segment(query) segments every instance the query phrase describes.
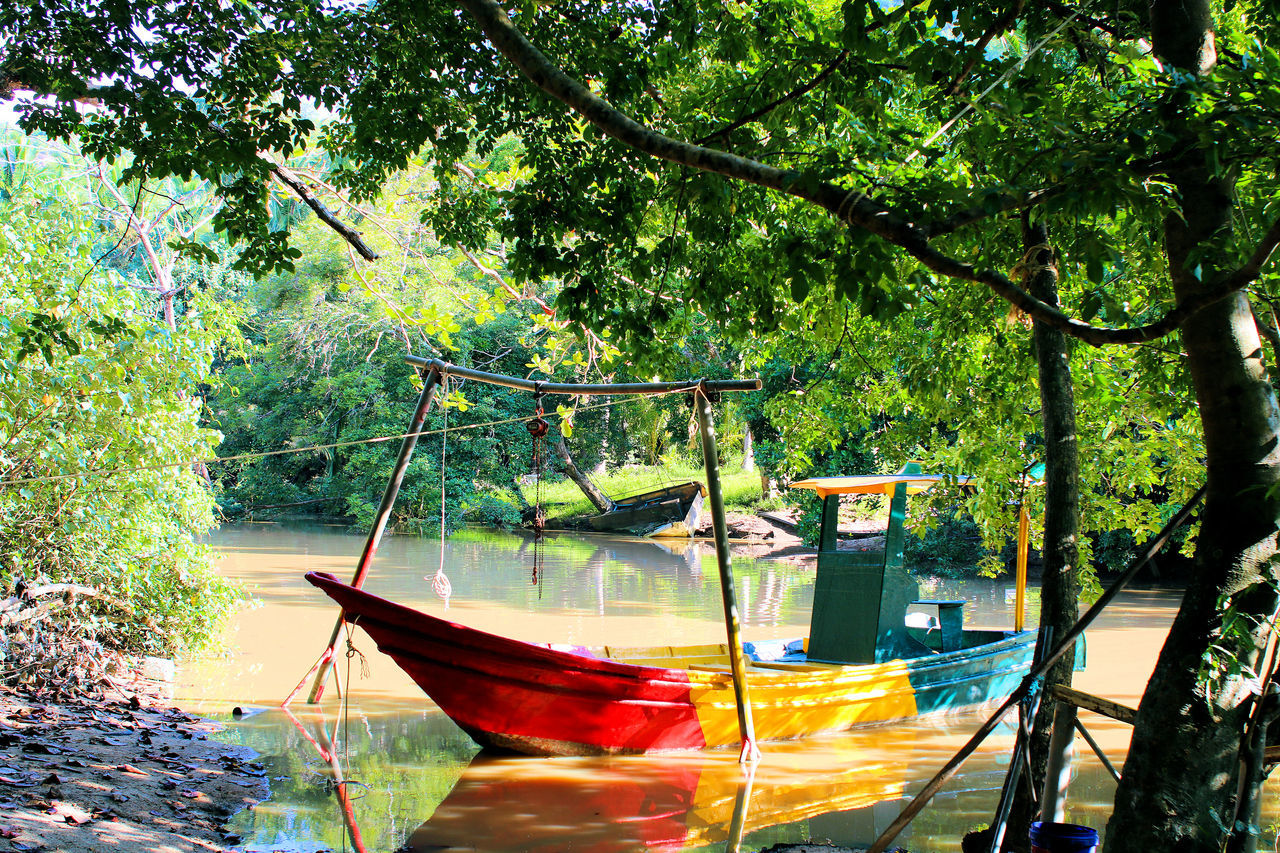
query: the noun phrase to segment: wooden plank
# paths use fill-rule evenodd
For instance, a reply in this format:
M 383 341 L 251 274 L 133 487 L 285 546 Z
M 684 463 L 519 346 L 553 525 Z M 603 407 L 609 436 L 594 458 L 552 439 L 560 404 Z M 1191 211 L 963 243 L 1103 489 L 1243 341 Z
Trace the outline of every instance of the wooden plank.
M 1055 699 L 1067 702 L 1080 708 L 1132 725 L 1136 718 L 1137 710 L 1110 700 L 1060 685 L 1055 685 L 1048 693 Z
M 789 671 L 808 672 L 826 671 L 832 669 L 839 669 L 843 665 L 837 664 L 828 664 L 780 661 L 750 661 L 749 665 L 756 668 L 773 669 Z

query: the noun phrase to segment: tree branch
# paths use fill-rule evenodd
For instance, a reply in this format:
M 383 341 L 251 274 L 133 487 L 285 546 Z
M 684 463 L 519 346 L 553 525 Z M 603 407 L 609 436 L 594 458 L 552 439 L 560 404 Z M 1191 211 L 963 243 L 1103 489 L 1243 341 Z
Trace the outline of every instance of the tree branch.
M 982 270 L 934 249 L 926 231 L 862 193 L 792 171 L 775 168 L 752 159 L 674 139 L 636 122 L 563 72 L 525 37 L 495 0 L 458 0 L 459 5 L 471 14 L 490 43 L 542 91 L 570 107 L 605 134 L 638 151 L 660 159 L 782 192 L 822 207 L 842 222 L 859 227 L 905 250 L 928 269 L 943 276 L 982 284 L 1028 315 L 1092 345 L 1141 343 L 1171 334 L 1189 315 L 1234 293 L 1253 279 L 1280 239 L 1280 221 L 1272 228 L 1249 262 L 1219 284 L 1185 300 L 1152 324 L 1126 329 L 1100 328 L 1073 318 L 1035 298 L 996 270 Z
M 1141 38 L 1141 34 L 1128 33 L 1102 19 L 1085 14 L 1081 11 L 1056 0 L 1045 0 L 1044 5 L 1061 18 L 1072 16 L 1092 28 L 1103 32 L 1119 40 L 1129 40 Z
M 296 194 L 316 213 L 317 217 L 342 237 L 366 261 L 375 261 L 380 257 L 363 240 L 359 233 L 342 221 L 311 193 L 302 181 L 287 167 L 277 164 L 263 156 L 262 158 L 277 179 Z
M 964 66 L 951 83 L 943 92 L 944 96 L 952 97 L 958 94 L 963 83 L 983 56 L 986 47 L 995 36 L 1003 32 L 1013 25 L 1025 5 L 1025 0 L 1014 0 L 1008 11 L 993 22 L 974 45 L 969 58 Z
M 1275 324 L 1277 316 L 1274 306 L 1269 308 L 1273 320 L 1269 323 L 1260 313 L 1256 305 L 1251 302 L 1250 307 L 1252 315 L 1259 332 L 1271 345 L 1273 349 L 1273 359 L 1280 355 L 1280 335 Z
M 813 79 L 751 113 L 736 120 L 722 128 L 696 140 L 694 144 L 703 145 L 712 140 L 723 137 L 736 130 L 761 118 L 783 104 L 807 94 L 829 77 L 848 58 L 849 50 L 843 49 Z
M 784 95 L 748 115 L 734 121 L 730 124 L 699 139 L 695 140 L 694 144 L 703 145 L 757 120 L 783 104 L 802 96 L 815 88 L 831 75 L 847 58 L 849 54 L 848 49 L 843 49 L 814 79 Z M 895 20 L 904 16 L 913 8 L 927 0 L 911 0 L 895 8 L 892 13 L 864 27 L 864 33 L 868 34 L 883 28 Z M 1025 0 L 1018 0 L 1019 4 Z
M 1276 220 L 1263 236 L 1250 257 L 1249 261 L 1225 277 L 1222 282 L 1223 286 L 1235 290 L 1245 287 L 1260 276 L 1263 267 L 1280 244 L 1280 220 Z
M 376 261 L 379 257 L 363 240 L 360 234 L 337 218 L 320 200 L 316 198 L 296 176 L 285 167 L 275 163 L 264 155 L 259 154 L 274 176 L 297 195 L 316 213 L 317 217 L 342 237 L 367 261 Z M 12 100 L 17 93 L 24 92 L 36 95 L 46 94 L 11 76 L 0 76 L 0 101 Z M 88 87 L 82 96 L 69 98 L 77 103 L 89 105 L 100 105 L 102 101 L 92 94 L 95 90 L 107 87 Z M 226 139 L 228 135 L 225 129 L 216 123 L 210 123 L 209 128 Z
M 950 234 L 962 228 L 990 217 L 995 213 L 1001 213 L 1033 207 L 1066 191 L 1065 184 L 1034 190 L 1028 190 L 1017 193 L 1009 193 L 996 197 L 988 204 L 974 206 L 957 211 L 943 219 L 934 221 L 922 227 L 929 238 Z

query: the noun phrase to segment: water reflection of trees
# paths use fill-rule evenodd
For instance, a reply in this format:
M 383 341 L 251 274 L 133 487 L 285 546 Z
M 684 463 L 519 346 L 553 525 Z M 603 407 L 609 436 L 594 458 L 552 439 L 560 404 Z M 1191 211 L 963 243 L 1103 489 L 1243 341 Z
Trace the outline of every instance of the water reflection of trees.
M 668 540 L 663 541 L 569 534 L 550 534 L 541 549 L 541 584 L 531 584 L 534 547 L 530 535 L 521 532 L 464 531 L 445 542 L 445 566 L 452 583 L 454 599 L 492 601 L 518 608 L 561 608 L 602 614 L 657 615 L 719 620 L 722 606 L 713 548 L 709 543 Z M 811 605 L 812 567 L 764 559 L 734 558 L 734 566 L 745 625 L 770 626 L 787 622 L 806 623 Z M 371 588 L 385 596 L 411 603 L 423 599 L 422 574 L 439 564 L 440 541 L 399 536 L 382 549 Z
M 236 817 L 233 828 L 252 846 L 270 844 L 286 839 L 314 842 L 314 849 L 349 849 L 346 827 L 340 817 L 341 801 L 335 797 L 335 772 L 316 744 L 331 745 L 359 819 L 360 834 L 368 851 L 392 851 L 451 790 L 479 748 L 445 716 L 436 710 L 368 716 L 356 713 L 328 719 L 313 709 L 301 715 L 301 729 L 293 724 L 283 711 L 272 710 L 243 721 L 226 732 L 226 739 L 259 750 L 271 784 L 270 802 Z M 361 807 L 360 800 L 368 797 L 368 805 L 377 804 L 376 808 Z M 310 849 L 290 842 L 288 850 Z

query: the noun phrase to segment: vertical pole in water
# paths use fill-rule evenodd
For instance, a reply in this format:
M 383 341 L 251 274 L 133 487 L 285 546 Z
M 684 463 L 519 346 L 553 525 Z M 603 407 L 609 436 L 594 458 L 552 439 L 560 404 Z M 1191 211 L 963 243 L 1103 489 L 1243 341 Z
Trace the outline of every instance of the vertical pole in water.
M 712 418 L 711 401 L 701 385 L 694 393 L 694 401 L 699 423 L 712 515 L 715 546 L 722 591 L 722 596 L 728 639 L 728 646 L 742 747 L 739 763 L 758 760 L 759 752 L 756 744 L 747 685 L 739 619 L 729 551 L 728 536 L 720 477 L 717 445 Z
M 428 371 L 409 426 L 401 445 L 395 464 L 358 563 L 351 586 L 359 588 L 363 583 L 384 532 L 435 391 L 441 379 L 441 372 L 434 368 Z M 324 691 L 324 681 L 333 662 L 334 653 L 344 620 L 341 613 L 335 624 L 328 646 L 317 662 L 281 704 L 288 706 L 312 672 L 316 673 L 307 704 L 318 703 Z
M 1065 701 L 1059 700 L 1055 706 L 1041 803 L 1040 820 L 1048 822 L 1063 822 L 1065 818 L 1065 807 L 1071 769 L 1070 751 L 1074 740 L 1075 709 Z
M 1028 558 L 1029 552 L 1029 512 L 1025 503 L 1021 503 L 1019 508 L 1018 534 L 1016 564 L 1016 589 L 1014 630 L 1020 632 L 1024 630 L 1025 624 L 1025 614 Z

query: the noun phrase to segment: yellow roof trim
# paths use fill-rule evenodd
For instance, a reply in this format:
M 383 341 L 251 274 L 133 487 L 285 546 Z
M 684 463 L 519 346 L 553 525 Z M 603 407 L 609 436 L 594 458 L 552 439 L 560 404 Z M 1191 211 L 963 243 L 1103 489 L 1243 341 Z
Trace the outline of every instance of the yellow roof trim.
M 865 475 L 842 477 L 827 477 L 811 478 L 791 483 L 789 488 L 809 489 L 815 491 L 822 498 L 837 494 L 892 494 L 896 485 L 900 483 L 907 484 L 907 494 L 917 494 L 927 491 L 945 480 L 944 475 L 900 474 L 891 475 Z M 968 485 L 974 478 L 962 474 L 951 479 L 962 485 Z

